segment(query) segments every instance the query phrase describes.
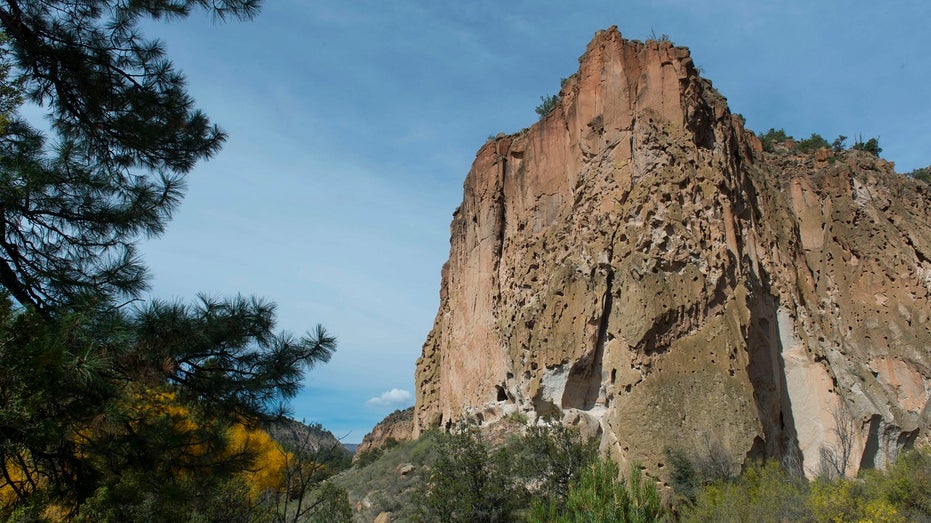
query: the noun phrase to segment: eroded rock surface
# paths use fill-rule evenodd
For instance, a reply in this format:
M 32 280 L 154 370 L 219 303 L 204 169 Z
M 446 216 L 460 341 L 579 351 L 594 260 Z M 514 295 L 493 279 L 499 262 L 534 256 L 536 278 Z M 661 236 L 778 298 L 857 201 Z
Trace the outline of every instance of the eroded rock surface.
M 361 443 L 356 449 L 353 459 L 354 462 L 365 452 L 381 448 L 412 439 L 413 425 L 413 407 L 401 410 L 397 410 L 387 416 L 373 428 L 371 432 L 365 435 Z
M 580 60 L 580 70 L 564 84 L 556 110 L 523 132 L 489 141 L 480 150 L 464 184 L 464 198 L 452 221 L 450 258 L 442 269 L 441 306 L 418 363 L 414 434 L 434 426 L 445 427 L 467 414 L 487 423 L 518 410 L 531 415 L 552 412 L 596 435 L 621 463 L 636 458 L 656 477 L 663 477 L 664 449 L 690 447 L 711 436 L 735 458 L 800 456 L 808 473 L 818 470 L 820 447 L 836 443 L 835 413 L 845 412 L 854 420 L 856 448 L 849 467 L 881 466 L 903 447 L 927 436 L 931 420 L 931 320 L 931 195 L 928 186 L 895 174 L 891 164 L 864 153 L 768 154 L 727 107 L 726 102 L 696 70 L 687 49 L 664 42 L 627 41 L 613 28 L 597 33 Z

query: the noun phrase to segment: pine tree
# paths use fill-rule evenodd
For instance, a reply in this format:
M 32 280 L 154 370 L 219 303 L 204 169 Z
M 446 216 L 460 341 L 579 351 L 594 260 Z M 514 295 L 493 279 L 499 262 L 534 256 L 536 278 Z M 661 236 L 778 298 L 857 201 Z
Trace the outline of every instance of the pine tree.
M 23 97 L 47 110 L 53 134 L 51 138 L 21 119 L 13 116 L 0 142 L 0 192 L 0 282 L 20 304 L 33 306 L 45 316 L 55 307 L 72 303 L 90 292 L 98 298 L 134 298 L 145 286 L 145 270 L 134 249 L 136 239 L 160 234 L 181 199 L 184 175 L 199 161 L 218 153 L 226 135 L 195 107 L 185 88 L 184 78 L 166 57 L 161 42 L 144 38 L 138 28 L 140 20 L 185 17 L 195 8 L 207 9 L 219 18 L 250 18 L 258 12 L 259 0 L 159 0 L 125 2 L 112 0 L 42 1 L 9 0 L 0 7 L 0 27 L 6 35 L 5 49 Z
M 134 250 L 137 240 L 160 235 L 181 200 L 186 176 L 198 162 L 217 154 L 226 135 L 193 105 L 182 76 L 166 57 L 160 42 L 144 38 L 138 28 L 143 19 L 181 18 L 200 8 L 220 19 L 253 17 L 261 0 L 48 0 L 8 0 L 0 5 L 0 27 L 6 36 L 0 42 L 0 520 L 14 509 L 40 514 L 51 506 L 73 518 L 122 521 L 151 518 L 154 510 L 206 514 L 231 507 L 229 496 L 246 490 L 237 485 L 237 474 L 253 466 L 254 454 L 230 451 L 231 426 L 259 427 L 284 415 L 287 401 L 298 392 L 306 370 L 330 359 L 336 340 L 321 327 L 301 337 L 275 331 L 275 305 L 256 298 L 217 299 L 201 297 L 193 304 L 158 302 L 127 308 L 146 287 L 146 268 Z M 16 113 L 23 99 L 46 110 L 50 128 L 42 132 Z

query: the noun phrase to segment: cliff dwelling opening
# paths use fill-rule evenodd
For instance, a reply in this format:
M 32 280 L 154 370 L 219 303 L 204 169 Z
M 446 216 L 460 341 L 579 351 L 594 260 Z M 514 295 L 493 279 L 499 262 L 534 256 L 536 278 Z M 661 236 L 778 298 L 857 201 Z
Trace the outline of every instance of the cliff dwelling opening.
M 496 387 L 497 393 L 496 401 L 501 402 L 506 401 L 508 400 L 508 396 L 503 386 L 499 385 L 494 386 Z

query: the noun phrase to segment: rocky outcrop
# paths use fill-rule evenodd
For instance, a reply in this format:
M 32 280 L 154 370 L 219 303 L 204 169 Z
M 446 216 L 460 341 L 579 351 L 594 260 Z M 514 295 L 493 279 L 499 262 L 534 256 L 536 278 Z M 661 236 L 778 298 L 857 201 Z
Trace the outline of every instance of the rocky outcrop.
M 604 448 L 622 462 L 637 459 L 655 476 L 663 477 L 664 448 L 687 448 L 711 437 L 735 458 L 798 456 L 808 473 L 818 469 L 821 447 L 836 445 L 838 413 L 853 419 L 855 447 L 850 467 L 881 466 L 900 449 L 926 437 L 931 421 L 931 321 L 931 195 L 927 186 L 893 173 L 892 165 L 865 153 L 769 154 L 729 111 L 726 102 L 694 68 L 688 49 L 657 41 L 627 41 L 613 28 L 597 33 L 580 60 L 580 70 L 564 83 L 557 108 L 526 131 L 488 141 L 480 150 L 464 184 L 464 199 L 452 220 L 450 259 L 443 267 L 440 308 L 417 365 L 414 433 L 470 415 L 486 423 L 516 411 L 531 415 L 554 412 L 600 437 Z
M 395 444 L 412 439 L 413 427 L 413 406 L 409 408 L 392 412 L 374 427 L 363 439 L 361 443 L 356 449 L 353 459 L 355 461 L 366 452 Z
M 289 418 L 284 418 L 266 427 L 271 438 L 288 451 L 303 455 L 314 455 L 318 462 L 329 463 L 339 466 L 348 465 L 352 453 L 329 431 L 318 424 L 308 424 Z

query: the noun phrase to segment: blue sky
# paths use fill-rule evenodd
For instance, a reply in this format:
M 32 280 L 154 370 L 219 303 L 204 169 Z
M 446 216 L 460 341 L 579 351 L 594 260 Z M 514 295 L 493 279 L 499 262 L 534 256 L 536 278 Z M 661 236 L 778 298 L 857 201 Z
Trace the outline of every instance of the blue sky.
M 152 271 L 153 296 L 190 300 L 198 291 L 215 295 L 258 294 L 279 304 L 279 327 L 300 334 L 320 322 L 340 340 L 333 361 L 312 371 L 293 407 L 296 417 L 323 424 L 346 442 L 358 442 L 373 425 L 392 410 L 413 404 L 414 366 L 437 310 L 441 267 L 448 254 L 449 224 L 474 154 L 488 136 L 531 126 L 541 95 L 557 92 L 560 79 L 574 73 L 585 46 L 596 31 L 617 24 L 625 37 L 639 39 L 668 34 L 676 44 L 691 47 L 693 59 L 755 131 L 781 127 L 794 136 L 878 136 L 886 158 L 895 161 L 899 172 L 931 164 L 931 104 L 926 97 L 931 80 L 931 3 L 924 0 L 740 2 L 708 1 L 451 2 L 270 0 L 255 21 L 218 24 L 198 13 L 186 20 L 147 25 L 147 35 L 163 38 L 170 56 L 185 73 L 197 104 L 231 135 L 222 153 L 194 168 L 184 204 L 163 236 L 145 243 L 142 251 Z

